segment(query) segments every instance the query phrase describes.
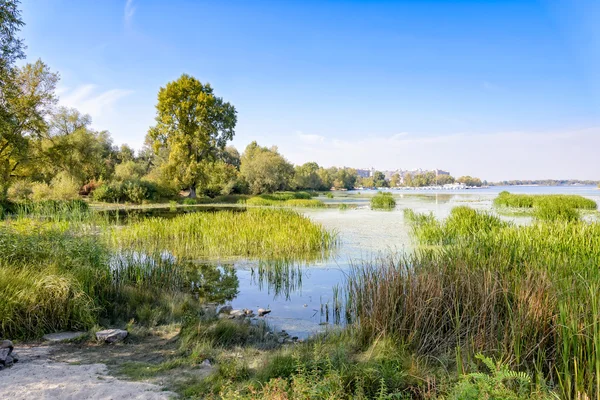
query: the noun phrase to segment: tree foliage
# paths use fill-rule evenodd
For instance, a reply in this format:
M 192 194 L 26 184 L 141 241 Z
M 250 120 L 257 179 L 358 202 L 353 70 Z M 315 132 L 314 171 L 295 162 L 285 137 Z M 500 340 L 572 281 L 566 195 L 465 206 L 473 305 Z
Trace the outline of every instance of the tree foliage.
M 166 148 L 168 155 L 162 167 L 165 174 L 173 179 L 182 187 L 190 189 L 190 197 L 196 197 L 196 190 L 199 186 L 206 185 L 210 178 L 206 173 L 210 165 L 214 163 L 225 148 L 227 142 L 233 138 L 237 120 L 236 111 L 233 105 L 216 96 L 210 84 L 203 84 L 193 77 L 183 74 L 178 80 L 169 83 L 159 91 L 156 109 L 156 125 L 149 130 L 149 137 L 153 140 L 155 152 L 160 152 L 160 148 Z
M 270 193 L 280 190 L 288 190 L 294 174 L 294 168 L 278 151 L 276 147 L 269 148 L 260 146 L 254 141 L 247 146 L 241 158 L 241 164 L 240 171 L 242 176 L 248 184 L 250 190 L 253 194 Z

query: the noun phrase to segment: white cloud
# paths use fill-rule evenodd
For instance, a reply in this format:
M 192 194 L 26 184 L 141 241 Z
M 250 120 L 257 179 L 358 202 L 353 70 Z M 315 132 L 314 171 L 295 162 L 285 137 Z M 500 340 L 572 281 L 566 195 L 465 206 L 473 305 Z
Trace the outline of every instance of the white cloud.
M 291 161 L 299 165 L 310 160 L 325 166 L 345 166 L 358 167 L 371 166 L 383 170 L 423 168 L 439 168 L 448 170 L 455 175 L 475 175 L 487 180 L 561 178 L 600 179 L 600 168 L 597 151 L 600 147 L 600 127 L 564 132 L 501 132 L 493 134 L 471 134 L 463 133 L 437 136 L 395 135 L 389 137 L 369 136 L 359 139 L 331 139 L 316 135 L 298 134 L 289 136 L 279 144 L 279 150 Z M 310 140 L 314 136 L 320 140 Z
M 90 115 L 93 119 L 102 118 L 105 114 L 110 113 L 114 110 L 114 105 L 122 98 L 134 92 L 130 90 L 118 89 L 111 89 L 103 91 L 98 91 L 96 85 L 90 84 L 85 84 L 71 90 L 63 87 L 56 91 L 60 94 L 59 103 L 64 106 L 75 108 L 81 112 Z
M 124 9 L 124 21 L 126 26 L 130 25 L 136 10 L 133 0 L 126 0 L 125 6 Z

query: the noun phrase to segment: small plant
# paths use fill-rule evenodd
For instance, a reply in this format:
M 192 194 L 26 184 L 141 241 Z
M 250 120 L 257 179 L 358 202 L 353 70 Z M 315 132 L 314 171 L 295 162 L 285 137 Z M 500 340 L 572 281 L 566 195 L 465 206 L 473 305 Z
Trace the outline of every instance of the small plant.
M 495 362 L 491 359 L 481 354 L 477 354 L 475 358 L 479 360 L 489 369 L 489 373 L 477 372 L 463 375 L 458 383 L 453 389 L 448 397 L 448 400 L 476 400 L 480 399 L 499 400 L 511 400 L 548 399 L 552 398 L 550 393 L 546 391 L 536 391 L 531 378 L 527 373 L 523 372 L 513 371 L 505 364 L 499 361 Z
M 327 192 L 326 197 L 329 199 L 333 199 L 334 197 L 333 193 L 329 192 Z
M 390 210 L 396 207 L 396 203 L 393 197 L 392 193 L 388 192 L 379 192 L 371 198 L 371 208 L 373 209 Z

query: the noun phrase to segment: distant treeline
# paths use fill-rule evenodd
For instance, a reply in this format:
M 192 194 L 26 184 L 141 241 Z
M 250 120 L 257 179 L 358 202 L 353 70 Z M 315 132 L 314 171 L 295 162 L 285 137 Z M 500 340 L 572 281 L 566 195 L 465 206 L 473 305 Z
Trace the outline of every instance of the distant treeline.
M 494 186 L 502 186 L 525 185 L 537 185 L 550 186 L 573 185 L 596 185 L 600 184 L 600 181 L 594 180 L 584 180 L 568 179 L 564 180 L 548 179 L 543 180 L 508 180 L 490 183 L 489 185 Z

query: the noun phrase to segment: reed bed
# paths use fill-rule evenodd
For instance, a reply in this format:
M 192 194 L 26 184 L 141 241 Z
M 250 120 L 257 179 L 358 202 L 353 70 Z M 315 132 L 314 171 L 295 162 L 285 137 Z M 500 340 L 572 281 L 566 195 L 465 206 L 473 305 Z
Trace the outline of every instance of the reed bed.
M 281 200 L 271 199 L 260 197 L 253 197 L 244 201 L 243 204 L 250 206 L 288 207 L 309 208 L 318 208 L 326 206 L 321 200 L 313 199 L 291 199 Z
M 386 210 L 390 210 L 396 207 L 396 202 L 391 192 L 379 192 L 372 197 L 370 202 L 372 210 L 373 209 Z
M 329 232 L 320 225 L 314 223 L 308 218 L 290 210 L 278 209 L 254 209 L 244 212 L 223 211 L 212 213 L 194 213 L 181 215 L 171 219 L 151 218 L 111 230 L 111 240 L 114 246 L 121 248 L 132 248 L 147 251 L 168 251 L 176 257 L 191 258 L 243 257 L 256 258 L 303 258 L 333 248 L 337 242 L 336 232 Z
M 454 210 L 446 221 L 439 221 L 429 215 L 406 214 L 413 224 L 415 237 L 424 246 L 407 258 L 387 256 L 355 266 L 348 280 L 346 289 L 347 309 L 364 341 L 372 341 L 382 335 L 392 337 L 418 354 L 443 359 L 453 358 L 455 368 L 462 374 L 479 351 L 505 360 L 513 367 L 537 377 L 539 384 L 550 383 L 565 399 L 600 398 L 600 270 L 600 224 L 575 221 L 538 222 L 529 226 L 518 226 L 503 222 L 490 215 L 461 207 Z
M 598 206 L 596 202 L 592 200 L 579 195 L 564 195 L 560 194 L 544 195 L 513 194 L 503 190 L 494 200 L 494 205 L 498 206 L 518 208 L 534 208 L 544 204 L 551 204 L 557 207 L 577 209 L 596 210 Z

